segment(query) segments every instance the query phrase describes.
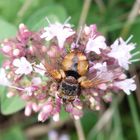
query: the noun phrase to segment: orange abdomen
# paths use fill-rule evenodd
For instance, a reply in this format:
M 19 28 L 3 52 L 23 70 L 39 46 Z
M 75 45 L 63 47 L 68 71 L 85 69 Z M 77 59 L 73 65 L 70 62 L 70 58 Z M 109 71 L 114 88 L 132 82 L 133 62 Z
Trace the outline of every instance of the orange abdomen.
M 86 57 L 83 53 L 79 52 L 76 52 L 74 51 L 70 53 L 65 56 L 63 61 L 62 62 L 62 67 L 64 71 L 70 71 L 68 70 L 75 71 L 80 75 L 82 76 L 83 74 L 84 76 L 88 69 L 88 62 Z

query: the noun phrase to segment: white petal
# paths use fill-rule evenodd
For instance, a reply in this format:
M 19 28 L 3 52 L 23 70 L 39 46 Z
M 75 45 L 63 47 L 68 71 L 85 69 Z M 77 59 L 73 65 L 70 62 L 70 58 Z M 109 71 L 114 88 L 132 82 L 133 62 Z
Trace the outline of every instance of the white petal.
M 22 73 L 20 69 L 18 69 L 14 72 L 17 74 L 23 74 L 23 71 Z
M 20 59 L 20 63 L 23 64 L 28 64 L 29 63 L 25 57 L 21 57 Z
M 112 57 L 118 60 L 118 64 L 125 69 L 128 70 L 130 62 L 129 60 L 131 59 L 133 55 L 132 56 L 130 52 L 134 49 L 135 49 L 135 44 L 132 43 L 128 44 L 121 38 L 120 38 L 118 39 L 111 45 L 111 50 L 109 54 L 108 52 L 108 56 Z
M 100 51 L 100 49 L 106 49 L 107 46 L 105 42 L 105 38 L 103 36 L 99 36 L 93 39 L 91 38 L 90 37 L 87 43 L 85 51 L 88 53 L 88 52 L 93 51 L 97 53 L 98 54 L 102 53 Z
M 136 90 L 136 86 L 135 82 L 131 77 L 130 79 L 126 79 L 122 81 L 115 82 L 114 85 L 119 88 L 122 89 L 128 96 L 131 92 L 129 91 L 135 91 Z
M 73 35 L 75 32 L 72 30 L 70 25 L 69 24 L 65 24 L 55 23 L 56 24 L 51 24 L 47 27 L 44 28 L 45 32 L 41 35 L 41 38 L 44 38 L 48 41 L 54 38 L 55 37 L 57 38 L 59 47 L 62 48 L 64 45 L 65 40 L 69 37 Z
M 18 59 L 14 59 L 13 64 L 14 66 L 19 67 L 20 65 L 20 60 Z
M 25 57 L 20 57 L 22 58 L 16 59 L 14 60 L 14 64 L 17 68 L 15 71 L 16 74 L 25 74 L 26 75 L 31 73 L 33 69 L 32 70 L 32 65 L 30 63 Z M 16 63 L 16 64 L 15 65 L 15 63 Z
M 31 105 L 27 105 L 25 108 L 25 113 L 24 111 L 25 116 L 30 116 L 32 111 Z
M 40 85 L 42 81 L 40 77 L 34 77 L 32 80 L 33 85 Z
M 107 71 L 107 66 L 106 62 L 102 63 L 96 63 L 94 66 L 95 69 L 102 71 Z
M 63 48 L 65 40 L 66 40 L 66 38 L 61 36 L 59 36 L 57 37 L 58 41 L 58 44 L 60 48 Z

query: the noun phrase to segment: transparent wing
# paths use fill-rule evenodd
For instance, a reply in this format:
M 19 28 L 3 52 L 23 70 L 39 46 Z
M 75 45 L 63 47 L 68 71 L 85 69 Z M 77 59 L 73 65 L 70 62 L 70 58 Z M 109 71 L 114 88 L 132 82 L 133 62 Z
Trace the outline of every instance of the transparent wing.
M 112 65 L 111 67 L 107 69 L 105 68 L 103 68 L 96 72 L 96 74 L 94 74 L 94 75 L 91 79 L 87 79 L 80 82 L 82 83 L 80 83 L 82 87 L 87 88 L 97 87 L 99 85 L 103 83 L 106 83 L 111 82 L 115 79 L 119 77 L 122 73 L 122 70 L 118 68 L 117 67 Z

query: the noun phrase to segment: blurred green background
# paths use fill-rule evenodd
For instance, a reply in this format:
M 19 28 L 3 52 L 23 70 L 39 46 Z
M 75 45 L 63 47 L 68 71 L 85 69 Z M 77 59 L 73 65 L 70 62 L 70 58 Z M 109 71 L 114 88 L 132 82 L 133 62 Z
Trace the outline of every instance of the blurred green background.
M 117 97 L 114 98 L 113 103 L 109 105 L 105 105 L 104 110 L 98 112 L 94 112 L 89 110 L 85 110 L 85 115 L 81 120 L 86 139 L 87 140 L 140 140 L 140 124 L 139 119 L 140 115 L 140 86 L 139 82 L 140 74 L 140 62 L 131 65 L 130 71 L 127 75 L 136 75 L 137 88 L 136 92 L 129 96 L 124 95 L 123 97 L 124 93 L 118 93 Z M 90 0 L 21 0 L 0 0 L 0 40 L 6 38 L 11 37 L 15 35 L 17 30 L 20 23 L 24 23 L 32 30 L 36 30 L 47 25 L 45 18 L 46 16 L 52 21 L 59 21 L 63 23 L 70 15 L 71 17 L 70 23 L 74 25 L 74 28 L 77 28 L 79 24 L 79 20 L 81 19 L 81 15 L 84 4 Z M 0 140 L 50 140 L 47 133 L 53 130 L 59 135 L 67 134 L 71 140 L 78 140 L 76 130 L 73 122 L 69 118 L 68 114 L 62 111 L 61 116 L 61 121 L 58 123 L 53 123 L 50 119 L 44 123 L 37 122 L 37 116 L 33 115 L 30 117 L 25 117 L 22 109 L 24 106 L 24 104 L 17 96 L 12 99 L 7 99 L 5 95 L 6 91 L 0 86 L 0 104 L 1 108 L 0 119 Z M 140 50 L 140 1 L 130 0 L 91 0 L 87 17 L 86 22 L 87 25 L 94 23 L 96 23 L 98 28 L 100 32 L 105 35 L 109 44 L 114 41 L 117 37 L 121 36 L 126 40 L 130 35 L 134 35 L 132 41 L 137 43 L 137 49 L 134 51 Z M 2 57 L 0 54 L 0 62 L 2 62 Z

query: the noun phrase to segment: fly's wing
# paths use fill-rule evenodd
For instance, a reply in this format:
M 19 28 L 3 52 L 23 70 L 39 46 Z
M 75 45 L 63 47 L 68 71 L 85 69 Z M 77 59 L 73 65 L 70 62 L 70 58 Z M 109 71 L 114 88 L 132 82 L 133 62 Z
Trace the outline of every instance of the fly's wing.
M 56 46 L 52 46 L 52 47 L 47 48 L 47 50 L 45 54 L 43 52 L 41 57 L 41 54 L 39 58 L 41 61 L 41 62 L 44 66 L 46 70 L 46 73 L 50 76 L 57 80 L 60 80 L 61 78 L 61 72 L 60 72 L 62 60 L 63 59 L 61 55 L 59 55 L 63 52 L 58 51 Z M 40 51 L 39 49 L 38 52 Z
M 46 69 L 46 72 L 52 77 L 57 80 L 60 80 L 61 78 L 61 74 L 59 70 L 54 67 L 54 65 L 46 61 L 44 62 L 43 63 Z
M 111 82 L 115 79 L 119 77 L 122 73 L 122 70 L 112 65 L 111 67 L 107 69 L 103 68 L 102 70 L 96 72 L 96 73 L 92 79 L 87 79 L 80 82 L 82 83 L 80 83 L 82 87 L 87 88 L 97 87 L 99 85 L 103 83 L 107 83 Z
M 80 83 L 82 87 L 87 88 L 97 87 L 99 85 L 103 83 L 106 83 L 112 81 L 112 73 L 100 73 L 98 74 L 93 78 L 89 80 L 87 79 L 88 80 L 84 80 Z

